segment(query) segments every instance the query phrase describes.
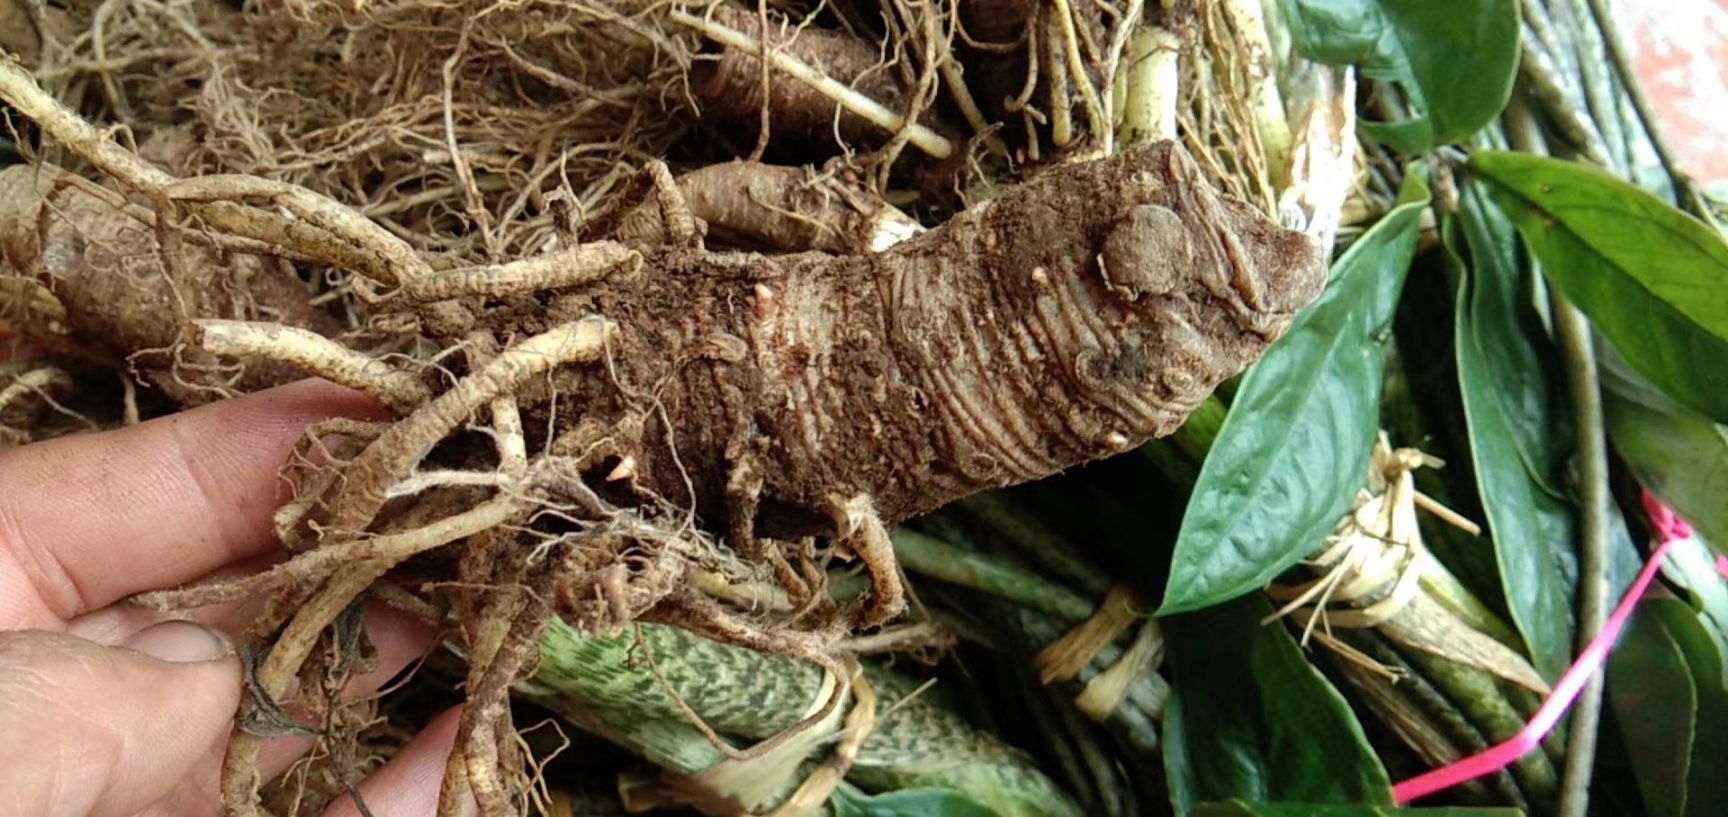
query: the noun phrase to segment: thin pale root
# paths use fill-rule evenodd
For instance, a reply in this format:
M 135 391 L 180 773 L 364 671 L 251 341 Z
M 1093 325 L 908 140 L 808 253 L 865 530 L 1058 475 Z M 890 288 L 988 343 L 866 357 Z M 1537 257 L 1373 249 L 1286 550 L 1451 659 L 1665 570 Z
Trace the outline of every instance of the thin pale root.
M 861 630 L 879 626 L 899 615 L 905 607 L 905 593 L 893 547 L 886 528 L 874 508 L 868 495 L 861 494 L 834 505 L 834 521 L 839 534 L 836 541 L 848 548 L 861 559 L 872 580 L 872 590 L 867 601 L 854 612 L 853 624 Z
M 261 357 L 286 363 L 308 373 L 360 391 L 400 415 L 407 414 L 431 399 L 431 391 L 416 375 L 395 369 L 384 362 L 343 346 L 315 332 L 275 323 L 220 320 L 197 320 L 202 346 L 215 353 L 245 357 Z
M 521 501 L 514 496 L 502 495 L 468 510 L 412 530 L 326 545 L 299 555 L 262 573 L 225 583 L 142 593 L 129 598 L 130 604 L 151 609 L 177 610 L 223 603 L 264 594 L 311 579 L 320 580 L 352 565 L 382 563 L 395 564 L 415 555 L 479 533 L 505 522 L 518 512 Z
M 500 353 L 488 364 L 389 429 L 358 456 L 347 472 L 347 481 L 332 509 L 331 528 L 351 534 L 366 530 L 384 502 L 390 487 L 409 473 L 438 443 L 489 402 L 562 364 L 598 359 L 612 324 L 600 318 L 584 318 L 531 337 Z
M 411 281 L 404 291 L 410 299 L 423 302 L 475 296 L 496 297 L 584 285 L 622 270 L 631 274 L 640 268 L 643 259 L 639 253 L 615 241 L 598 241 L 503 264 L 468 268 L 437 273 Z

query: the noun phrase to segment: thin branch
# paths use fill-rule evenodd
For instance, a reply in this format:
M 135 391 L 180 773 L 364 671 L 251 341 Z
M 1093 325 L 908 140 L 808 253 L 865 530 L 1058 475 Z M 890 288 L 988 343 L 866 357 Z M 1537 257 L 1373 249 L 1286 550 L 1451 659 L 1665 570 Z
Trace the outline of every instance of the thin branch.
M 1612 67 L 1608 65 L 1605 45 L 1600 37 L 1581 35 L 1590 28 L 1591 16 L 1585 0 L 1564 0 L 1556 8 L 1569 31 L 1575 33 L 1577 60 L 1582 94 L 1589 111 L 1594 115 L 1596 126 L 1604 141 L 1610 167 L 1621 174 L 1628 172 L 1631 162 L 1622 119 L 1619 115 Z
M 1550 285 L 1549 289 L 1556 339 L 1566 374 L 1575 418 L 1580 479 L 1580 555 L 1576 638 L 1579 645 L 1588 644 L 1603 627 L 1609 602 L 1607 562 L 1611 502 L 1607 448 L 1599 382 L 1590 325 L 1586 317 Z M 1586 817 L 1602 705 L 1603 679 L 1599 673 L 1591 678 L 1577 699 L 1570 724 L 1561 783 L 1559 817 Z M 1548 153 L 1527 106 L 1516 99 L 1505 116 L 1508 139 L 1515 150 L 1536 154 Z
M 1603 627 L 1608 606 L 1607 555 L 1609 544 L 1609 474 L 1602 405 L 1590 325 L 1583 313 L 1550 288 L 1557 338 L 1567 374 L 1576 422 L 1581 485 L 1581 536 L 1578 644 L 1588 644 Z M 1559 817 L 1583 817 L 1587 814 L 1603 692 L 1603 677 L 1599 674 L 1592 677 L 1579 697 L 1572 719 L 1562 780 Z

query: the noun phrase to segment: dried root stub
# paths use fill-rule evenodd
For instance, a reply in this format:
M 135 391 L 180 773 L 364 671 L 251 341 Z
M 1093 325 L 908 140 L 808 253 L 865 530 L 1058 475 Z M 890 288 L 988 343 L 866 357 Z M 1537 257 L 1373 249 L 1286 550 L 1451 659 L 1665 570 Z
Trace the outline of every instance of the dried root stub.
M 1302 628 L 1302 644 L 1315 637 L 1353 663 L 1392 675 L 1368 656 L 1332 636 L 1333 628 L 1374 628 L 1397 646 L 1434 655 L 1463 666 L 1472 667 L 1546 696 L 1550 687 L 1528 660 L 1511 647 L 1480 631 L 1453 608 L 1483 609 L 1472 597 L 1462 606 L 1457 600 L 1467 594 L 1424 546 L 1415 513 L 1419 507 L 1475 536 L 1481 529 L 1415 488 L 1412 472 L 1420 467 L 1441 467 L 1441 461 L 1414 448 L 1393 449 L 1383 432 L 1374 450 L 1368 484 L 1322 548 L 1306 562 L 1318 578 L 1295 587 L 1269 586 L 1268 595 L 1284 603 L 1266 622 L 1289 616 Z

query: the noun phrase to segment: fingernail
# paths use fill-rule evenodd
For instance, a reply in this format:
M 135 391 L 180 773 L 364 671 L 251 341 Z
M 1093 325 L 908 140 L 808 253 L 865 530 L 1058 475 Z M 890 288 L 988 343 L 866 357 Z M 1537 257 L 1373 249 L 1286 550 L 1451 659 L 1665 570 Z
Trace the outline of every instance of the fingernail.
M 227 657 L 234 652 L 232 644 L 223 634 L 192 621 L 174 620 L 157 624 L 135 634 L 124 642 L 123 646 L 165 661 L 182 663 L 209 661 Z

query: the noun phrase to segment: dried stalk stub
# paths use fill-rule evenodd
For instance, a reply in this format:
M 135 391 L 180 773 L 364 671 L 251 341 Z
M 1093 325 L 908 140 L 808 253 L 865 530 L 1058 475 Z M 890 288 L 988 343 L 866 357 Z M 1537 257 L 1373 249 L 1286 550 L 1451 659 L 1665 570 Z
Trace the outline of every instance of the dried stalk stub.
M 552 295 L 547 306 L 489 313 L 526 334 L 585 315 L 606 315 L 618 325 L 607 377 L 559 375 L 560 419 L 585 413 L 611 432 L 612 455 L 629 461 L 636 485 L 682 505 L 692 501 L 710 525 L 737 511 L 738 473 L 761 475 L 759 531 L 779 537 L 824 530 L 838 498 L 868 495 L 887 522 L 901 520 L 975 492 L 1036 479 L 1168 433 L 1222 381 L 1255 360 L 1322 288 L 1326 270 L 1314 243 L 1213 190 L 1179 146 L 1163 142 L 1118 158 L 1062 167 L 881 253 L 866 256 L 725 254 L 684 246 L 650 249 L 640 275 Z
M 178 403 L 195 405 L 220 396 L 222 389 L 249 390 L 275 385 L 300 376 L 284 364 L 261 362 L 225 366 L 191 343 L 191 320 L 208 317 L 243 319 L 266 316 L 285 325 L 327 334 L 336 330 L 335 320 L 309 305 L 309 294 L 283 262 L 254 255 L 221 251 L 195 232 L 174 227 L 175 247 L 164 249 L 150 210 L 131 204 L 124 196 L 49 166 L 18 166 L 0 171 L 0 281 L 6 281 L 1 319 L 48 348 L 114 364 L 127 359 Z

